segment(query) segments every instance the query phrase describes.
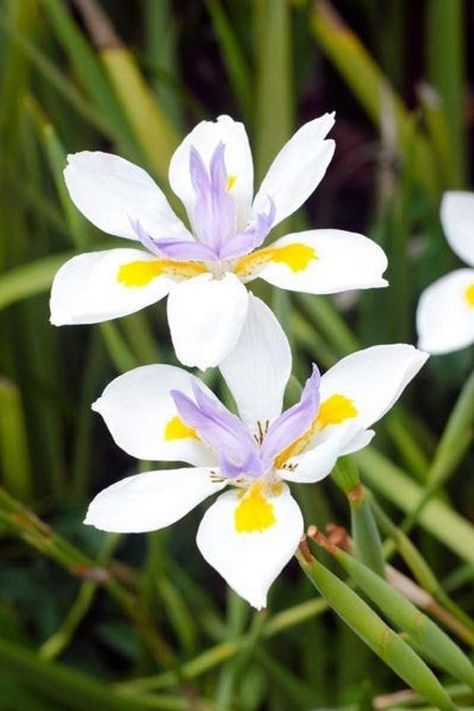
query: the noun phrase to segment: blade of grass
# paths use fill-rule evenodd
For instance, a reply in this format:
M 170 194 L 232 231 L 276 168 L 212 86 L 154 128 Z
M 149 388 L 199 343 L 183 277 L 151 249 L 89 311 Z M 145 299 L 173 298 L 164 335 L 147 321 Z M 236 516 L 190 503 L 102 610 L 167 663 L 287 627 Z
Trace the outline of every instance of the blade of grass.
M 108 76 L 124 112 L 147 158 L 162 181 L 167 181 L 169 161 L 179 142 L 179 136 L 163 113 L 159 104 L 146 83 L 132 54 L 123 44 L 109 19 L 95 0 L 75 0 L 75 4 L 78 9 L 101 58 Z
M 0 383 L 0 467 L 2 474 L 2 480 L 5 488 L 15 496 L 26 502 L 31 501 L 33 497 L 33 481 L 25 422 L 20 392 L 14 383 L 1 376 Z

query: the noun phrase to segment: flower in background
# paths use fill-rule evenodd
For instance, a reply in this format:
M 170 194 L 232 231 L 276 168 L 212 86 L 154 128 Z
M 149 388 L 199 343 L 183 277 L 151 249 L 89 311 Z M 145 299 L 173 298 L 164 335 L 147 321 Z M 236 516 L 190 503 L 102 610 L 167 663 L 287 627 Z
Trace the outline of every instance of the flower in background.
M 95 226 L 110 234 L 141 242 L 143 249 L 120 248 L 78 255 L 64 264 L 55 277 L 51 297 L 51 322 L 56 325 L 94 323 L 130 314 L 168 295 L 168 319 L 175 352 L 182 364 L 204 368 L 219 364 L 236 344 L 248 310 L 248 293 L 244 284 L 258 277 L 279 287 L 316 294 L 329 294 L 351 289 L 382 287 L 388 283 L 381 277 L 388 264 L 384 252 L 376 243 L 361 235 L 341 230 L 325 229 L 288 234 L 266 247 L 261 246 L 271 229 L 299 208 L 318 186 L 334 153 L 335 142 L 325 138 L 334 123 L 334 116 L 327 114 L 302 126 L 276 156 L 255 197 L 253 197 L 253 163 L 245 127 L 227 116 L 199 123 L 178 147 L 170 162 L 169 184 L 186 209 L 191 230 L 175 215 L 161 190 L 144 170 L 117 156 L 100 152 L 83 152 L 71 155 L 65 173 L 66 184 L 74 204 Z
M 417 310 L 417 327 L 419 338 L 419 347 L 433 354 L 442 354 L 457 350 L 474 343 L 474 193 L 457 191 L 444 193 L 441 208 L 441 220 L 447 240 L 456 255 L 471 267 L 458 269 L 442 277 L 429 286 L 421 295 Z
M 293 554 L 303 532 L 303 516 L 286 482 L 314 483 L 329 475 L 338 457 L 366 447 L 374 433 L 370 428 L 394 403 L 428 357 L 408 344 L 375 346 L 345 357 L 320 378 L 316 365 L 304 387 L 299 402 L 281 414 L 284 391 L 292 368 L 289 344 L 276 318 L 263 302 L 250 295 L 248 315 L 235 348 L 219 367 L 237 405 L 239 418 L 224 406 L 200 380 L 182 369 L 167 365 L 151 365 L 137 368 L 113 380 L 93 407 L 104 419 L 116 443 L 130 455 L 145 460 L 182 461 L 192 465 L 185 468 L 153 471 L 131 476 L 105 489 L 91 502 L 85 522 L 107 532 L 148 532 L 173 524 L 209 496 L 228 487 L 207 510 L 198 529 L 197 544 L 203 556 L 243 598 L 256 608 L 265 607 L 268 589 Z

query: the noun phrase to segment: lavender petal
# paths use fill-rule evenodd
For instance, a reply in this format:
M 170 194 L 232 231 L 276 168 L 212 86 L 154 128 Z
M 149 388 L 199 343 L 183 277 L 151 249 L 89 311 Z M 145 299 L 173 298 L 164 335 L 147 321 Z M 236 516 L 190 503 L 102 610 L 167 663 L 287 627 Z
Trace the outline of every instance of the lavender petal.
M 305 433 L 310 427 L 318 411 L 320 399 L 319 389 L 320 381 L 320 374 L 317 366 L 313 364 L 313 372 L 306 382 L 299 402 L 290 408 L 276 419 L 270 427 L 263 442 L 261 455 L 264 462 L 270 466 L 276 456 L 283 451 Z
M 248 430 L 238 418 L 227 410 L 217 399 L 206 394 L 193 382 L 193 392 L 195 401 L 180 391 L 174 390 L 170 391 L 180 416 L 185 423 L 196 430 L 203 441 L 217 453 L 221 473 L 230 478 L 241 476 L 260 477 L 263 473 L 263 467 L 259 455 L 258 446 Z
M 255 222 L 247 227 L 245 231 L 231 238 L 224 243 L 220 251 L 219 256 L 223 259 L 232 259 L 249 253 L 261 245 L 270 231 L 274 221 L 276 209 L 273 199 L 269 195 L 270 208 L 268 213 L 259 213 Z
M 208 172 L 200 155 L 193 146 L 190 150 L 190 170 L 192 183 L 196 193 L 196 200 L 193 211 L 193 223 L 197 238 L 212 249 L 218 257 L 222 245 L 235 234 L 236 210 L 234 200 L 227 190 L 227 174 L 224 157 L 225 147 L 221 141 L 214 151 L 210 163 L 210 168 Z

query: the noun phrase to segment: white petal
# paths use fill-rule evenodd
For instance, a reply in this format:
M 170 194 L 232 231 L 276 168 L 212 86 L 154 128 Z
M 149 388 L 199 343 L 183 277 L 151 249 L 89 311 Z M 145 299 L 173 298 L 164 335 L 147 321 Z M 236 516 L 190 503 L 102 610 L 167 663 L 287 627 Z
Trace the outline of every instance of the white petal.
M 203 370 L 219 364 L 233 348 L 239 336 L 246 317 L 248 306 L 248 292 L 240 280 L 234 274 L 228 273 L 220 279 L 215 279 L 209 274 L 204 274 L 176 285 L 170 294 L 168 301 L 168 319 L 174 348 L 178 359 L 185 365 L 198 367 Z
M 466 292 L 468 288 L 474 289 L 474 269 L 460 269 L 443 276 L 432 284 L 422 293 L 418 305 L 416 317 L 420 348 L 434 354 L 442 354 L 457 350 L 474 343 L 474 305 L 467 300 Z
M 299 208 L 313 192 L 323 177 L 334 153 L 335 145 L 334 140 L 323 140 L 334 124 L 334 114 L 326 114 L 321 117 L 304 124 L 292 137 L 276 156 L 267 173 L 254 200 L 253 209 L 255 214 L 268 210 L 268 197 L 272 198 L 275 204 L 276 210 L 275 224 L 280 222 Z
M 184 239 L 190 238 L 190 233 L 173 212 L 163 193 L 146 171 L 118 156 L 98 151 L 94 152 L 84 151 L 68 156 L 68 164 L 64 172 L 65 181 L 71 198 L 76 206 L 86 218 L 100 229 L 109 234 L 136 240 L 136 235 L 129 220 L 138 220 L 145 230 L 156 238 L 172 237 Z
M 470 192 L 456 191 L 451 191 L 444 194 L 441 206 L 441 220 L 448 242 L 455 253 L 470 266 L 474 266 L 474 193 Z
M 211 482 L 209 469 L 203 468 L 184 468 L 182 469 L 154 471 L 140 474 L 126 478 L 108 487 L 98 494 L 90 504 L 84 523 L 105 531 L 121 533 L 140 533 L 164 528 L 180 519 L 207 497 L 221 490 L 227 484 Z
M 291 372 L 291 353 L 288 341 L 278 321 L 269 308 L 258 298 L 250 294 L 248 314 L 236 345 L 231 352 L 220 365 L 220 369 L 236 402 L 241 418 L 253 431 L 257 430 L 257 422 L 264 423 L 272 420 L 281 413 L 284 391 Z
M 358 434 L 348 442 L 341 454 L 343 456 L 357 452 L 369 445 L 372 440 L 376 434 L 374 430 L 368 429 Z
M 206 512 L 200 525 L 197 536 L 198 547 L 207 562 L 214 567 L 232 588 L 255 608 L 260 609 L 266 606 L 269 587 L 293 555 L 303 532 L 303 517 L 297 504 L 286 486 L 282 494 L 268 500 L 273 504 L 276 522 L 263 532 L 243 533 L 236 531 L 234 520 L 235 510 L 239 503 L 238 493 L 234 491 L 225 492 Z
M 329 229 L 309 231 L 288 235 L 271 244 L 269 249 L 284 247 L 291 245 L 304 245 L 314 250 L 314 258 L 310 258 L 302 269 L 294 270 L 285 263 L 274 259 L 267 262 L 256 275 L 274 285 L 285 289 L 315 294 L 329 294 L 354 289 L 374 288 L 387 286 L 387 282 L 382 276 L 388 264 L 384 251 L 373 241 L 359 234 L 338 230 Z
M 139 459 L 155 461 L 183 461 L 198 465 L 211 465 L 215 463 L 214 455 L 210 451 L 201 441 L 191 436 L 175 438 L 171 438 L 166 428 L 178 413 L 170 393 L 170 389 L 177 389 L 192 397 L 192 382 L 197 380 L 194 376 L 179 368 L 170 365 L 158 364 L 140 367 L 127 372 L 113 380 L 105 389 L 101 397 L 93 404 L 92 409 L 101 414 L 116 444 L 129 454 Z M 200 388 L 207 387 L 199 381 Z
M 354 423 L 348 423 L 339 426 L 337 431 L 332 432 L 330 436 L 326 433 L 314 439 L 311 447 L 300 454 L 290 458 L 287 463 L 287 467 L 278 471 L 279 476 L 288 481 L 304 483 L 314 483 L 320 481 L 328 476 L 334 467 L 339 456 L 349 452 L 345 451 L 356 438 L 361 436 L 360 428 Z
M 231 192 L 237 204 L 239 229 L 243 229 L 248 222 L 253 191 L 253 163 L 248 139 L 244 125 L 223 114 L 215 121 L 202 121 L 187 135 L 175 152 L 170 162 L 169 179 L 171 187 L 185 205 L 191 220 L 195 197 L 195 193 L 191 182 L 189 164 L 189 153 L 191 145 L 198 151 L 204 162 L 208 167 L 213 153 L 220 142 L 224 142 L 225 148 L 224 157 L 228 176 L 233 178 Z
M 133 313 L 157 301 L 166 295 L 175 282 L 172 278 L 162 275 L 155 277 L 146 285 L 137 287 L 126 286 L 117 278 L 121 266 L 137 261 L 141 262 L 157 260 L 147 252 L 134 249 L 113 249 L 104 251 L 81 254 L 67 261 L 57 272 L 53 282 L 50 301 L 51 324 L 56 325 L 97 323 Z
M 320 394 L 322 403 L 335 394 L 340 394 L 351 400 L 358 414 L 346 421 L 364 430 L 380 419 L 400 397 L 405 388 L 418 372 L 428 358 L 427 354 L 408 344 L 391 344 L 371 347 L 348 355 L 327 371 L 321 378 Z M 330 433 L 336 432 L 342 425 L 329 425 L 324 430 Z

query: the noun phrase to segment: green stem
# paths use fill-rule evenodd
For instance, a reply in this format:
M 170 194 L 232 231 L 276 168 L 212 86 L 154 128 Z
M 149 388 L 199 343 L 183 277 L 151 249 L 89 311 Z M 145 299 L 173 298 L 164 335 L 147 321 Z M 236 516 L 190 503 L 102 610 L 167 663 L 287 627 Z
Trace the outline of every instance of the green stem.
M 166 642 L 160 638 L 148 611 L 139 600 L 121 585 L 108 569 L 63 539 L 49 526 L 40 519 L 30 510 L 14 499 L 0 488 L 0 521 L 18 537 L 44 555 L 54 560 L 74 576 L 101 584 L 125 612 L 156 659 L 166 666 L 171 662 L 173 654 Z

